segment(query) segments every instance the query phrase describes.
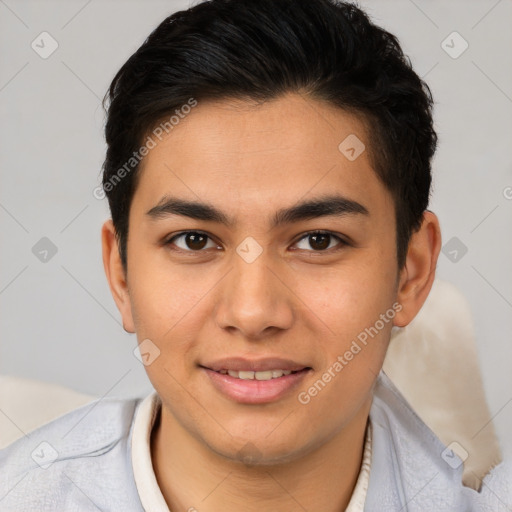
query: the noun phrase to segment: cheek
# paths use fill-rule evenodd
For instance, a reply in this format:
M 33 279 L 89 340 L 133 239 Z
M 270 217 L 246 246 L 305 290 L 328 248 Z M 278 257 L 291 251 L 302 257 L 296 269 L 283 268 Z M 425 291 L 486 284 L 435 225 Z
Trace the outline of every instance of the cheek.
M 340 422 L 340 411 L 344 411 L 345 420 L 349 419 L 371 395 L 371 389 L 383 363 L 389 341 L 392 323 L 396 311 L 393 307 L 393 297 L 388 287 L 370 281 L 360 280 L 353 286 L 346 282 L 341 286 L 332 286 L 318 293 L 318 302 L 314 302 L 311 309 L 319 311 L 326 326 L 318 337 L 317 352 L 321 358 L 321 366 L 317 370 L 315 380 L 309 383 L 307 388 L 299 390 L 298 402 L 306 408 L 309 416 L 316 416 L 324 418 L 326 424 Z M 323 303 L 324 309 L 319 308 Z
M 394 299 L 393 286 L 396 275 L 382 266 L 354 266 L 350 269 L 346 269 L 338 272 L 337 276 L 331 275 L 329 280 L 316 287 L 310 282 L 310 292 L 304 289 L 302 293 L 309 294 L 311 301 L 308 305 L 321 320 L 322 335 L 318 336 L 318 353 L 322 354 L 321 364 L 314 387 L 305 390 L 304 401 L 311 400 L 311 411 L 318 409 L 318 415 L 329 408 L 328 403 L 335 403 L 346 411 L 356 410 L 358 406 L 369 394 L 375 378 L 381 368 L 388 346 L 393 319 L 396 311 L 393 307 Z M 331 411 L 334 418 L 337 413 Z
M 214 276 L 193 278 L 190 273 L 179 271 L 160 265 L 143 264 L 138 260 L 140 272 L 135 271 L 131 274 L 130 291 L 132 310 L 137 336 L 139 343 L 149 343 L 144 340 L 150 340 L 150 348 L 155 344 L 158 358 L 145 369 L 154 385 L 159 382 L 168 386 L 173 382 L 172 376 L 181 381 L 190 370 L 190 366 L 183 363 L 192 359 L 192 354 L 200 338 L 199 331 L 205 323 L 207 301 L 204 298 L 215 283 Z
M 208 287 L 208 280 L 202 280 L 191 277 L 191 273 L 184 269 L 173 267 L 161 260 L 160 250 L 151 249 L 146 251 L 135 249 L 130 255 L 131 268 L 129 270 L 129 289 L 133 315 L 139 339 L 150 337 L 165 340 L 180 324 L 180 320 L 193 310 L 204 294 Z
M 383 266 L 374 267 L 369 265 L 352 265 L 323 273 L 303 273 L 296 289 L 297 293 L 303 300 L 309 310 L 309 314 L 321 321 L 319 324 L 327 336 L 340 340 L 333 345 L 342 344 L 376 322 L 381 314 L 386 312 L 393 302 L 394 298 L 394 280 L 396 276 Z

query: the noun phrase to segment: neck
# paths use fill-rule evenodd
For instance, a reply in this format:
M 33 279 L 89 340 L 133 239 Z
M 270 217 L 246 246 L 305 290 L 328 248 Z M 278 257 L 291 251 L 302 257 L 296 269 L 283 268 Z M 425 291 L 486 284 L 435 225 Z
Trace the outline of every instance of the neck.
M 306 510 L 321 510 L 327 512 L 341 512 L 347 507 L 353 492 L 361 466 L 367 421 L 371 403 L 371 398 L 358 412 L 352 420 L 324 444 L 291 461 L 280 464 L 249 466 L 217 454 L 180 425 L 164 405 L 153 429 L 151 440 L 151 455 L 157 481 L 171 512 L 191 511 L 210 512 L 221 510 L 228 512 L 243 510 L 250 512 L 265 510 L 276 510 L 287 512 Z

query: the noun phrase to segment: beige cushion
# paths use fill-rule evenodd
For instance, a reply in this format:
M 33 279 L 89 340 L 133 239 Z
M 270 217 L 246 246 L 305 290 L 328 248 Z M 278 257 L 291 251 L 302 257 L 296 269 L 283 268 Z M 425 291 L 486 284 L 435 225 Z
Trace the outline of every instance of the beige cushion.
M 77 392 L 73 390 L 57 385 L 30 379 L 7 376 L 0 376 L 0 449 L 6 446 L 41 425 L 95 399 L 95 397 Z

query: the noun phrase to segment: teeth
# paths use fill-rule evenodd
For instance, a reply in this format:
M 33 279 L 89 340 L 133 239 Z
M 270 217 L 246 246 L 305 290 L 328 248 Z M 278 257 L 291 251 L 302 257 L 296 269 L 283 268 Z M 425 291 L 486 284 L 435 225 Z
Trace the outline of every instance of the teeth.
M 250 371 L 243 371 L 225 370 L 221 370 L 220 373 L 224 374 L 228 373 L 231 377 L 238 378 L 244 380 L 270 380 L 274 378 L 278 378 L 283 376 L 290 375 L 293 371 L 285 370 L 279 370 L 257 371 L 258 372 Z

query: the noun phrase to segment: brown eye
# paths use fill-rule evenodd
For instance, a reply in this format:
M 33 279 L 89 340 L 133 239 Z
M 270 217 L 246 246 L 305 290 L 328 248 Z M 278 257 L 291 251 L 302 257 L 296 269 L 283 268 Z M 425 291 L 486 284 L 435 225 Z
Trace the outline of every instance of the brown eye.
M 319 250 L 323 250 L 328 248 L 330 242 L 331 236 L 326 234 L 315 234 L 313 235 L 309 235 L 309 242 L 311 246 L 315 249 Z
M 302 243 L 305 245 L 303 241 L 305 241 L 312 248 L 314 252 L 318 252 L 325 251 L 334 247 L 341 246 L 337 248 L 341 248 L 345 243 L 341 238 L 329 232 L 312 232 L 307 234 L 297 242 L 297 244 Z M 331 245 L 334 240 L 338 240 L 338 244 Z M 300 249 L 311 250 L 306 247 L 299 247 Z
M 179 249 L 190 252 L 198 252 L 206 248 L 214 247 L 218 247 L 215 245 L 206 234 L 199 232 L 191 231 L 182 233 L 171 238 L 167 243 L 176 245 Z M 211 247 L 207 247 L 207 243 L 210 239 Z M 180 244 L 175 242 L 181 240 Z

